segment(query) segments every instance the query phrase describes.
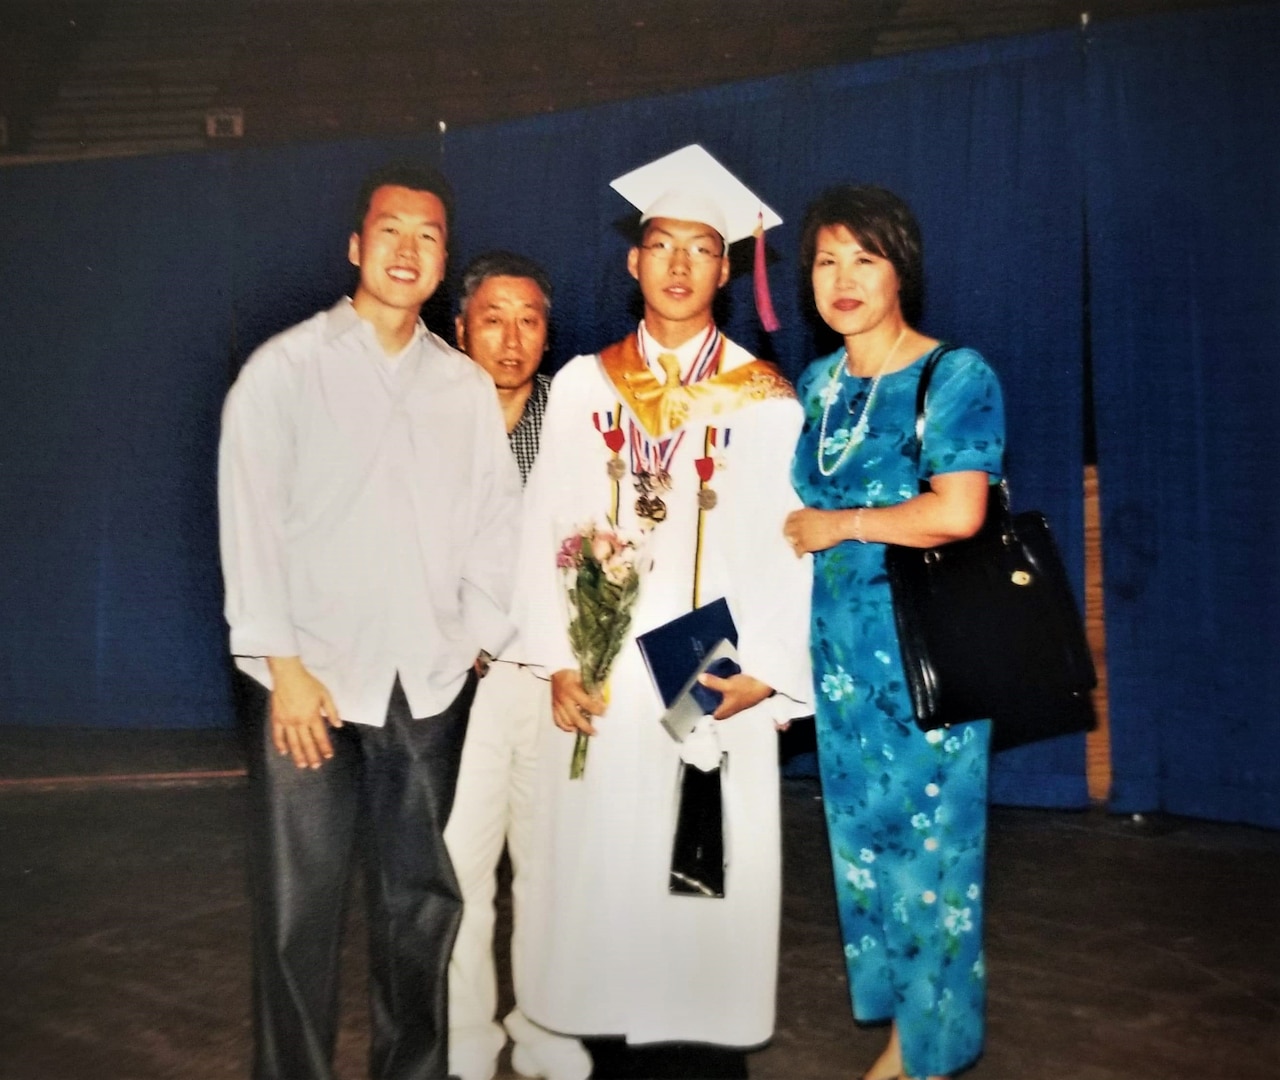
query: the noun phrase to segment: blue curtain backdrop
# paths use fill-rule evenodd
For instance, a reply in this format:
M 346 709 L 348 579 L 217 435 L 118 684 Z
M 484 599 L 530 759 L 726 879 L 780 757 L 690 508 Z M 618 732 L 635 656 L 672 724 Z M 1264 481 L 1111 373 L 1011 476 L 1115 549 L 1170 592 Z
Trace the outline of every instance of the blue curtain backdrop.
M 747 346 L 776 357 L 793 376 L 817 353 L 832 348 L 805 316 L 807 280 L 796 268 L 796 252 L 804 206 L 824 185 L 850 180 L 884 184 L 908 198 L 923 223 L 928 281 L 924 329 L 983 350 L 1002 377 L 1008 401 L 1011 481 L 1017 504 L 1044 508 L 1053 520 L 1078 583 L 1082 577 L 1082 250 L 1083 166 L 1080 158 L 1083 82 L 1079 36 L 1063 33 L 830 70 L 458 132 L 446 139 L 446 168 L 465 196 L 455 253 L 463 258 L 487 247 L 516 244 L 548 265 L 554 274 L 557 359 L 596 349 L 633 329 L 638 313 L 636 287 L 626 272 L 628 205 L 606 187 L 610 178 L 682 144 L 698 140 L 780 212 L 785 224 L 770 232 L 772 288 L 784 328 L 769 341 L 755 318 L 747 268 L 731 283 L 720 313 L 729 333 Z M 1087 805 L 1081 736 L 1003 754 L 993 770 L 993 799 L 1034 805 Z
M 315 146 L 0 169 L 0 283 L 6 303 L 5 333 L 0 336 L 0 509 L 0 725 L 190 728 L 232 724 L 216 526 L 216 450 L 221 403 L 235 371 L 254 345 L 340 297 L 352 278 L 345 254 L 353 192 L 366 168 L 396 153 L 435 155 L 435 139 Z
M 1259 733 L 1275 716 L 1274 682 L 1261 698 L 1238 694 L 1238 713 L 1207 689 L 1234 690 L 1274 636 L 1274 580 L 1252 555 L 1253 590 L 1244 595 L 1234 571 L 1181 562 L 1177 611 L 1194 601 L 1209 613 L 1195 632 L 1232 657 L 1193 687 L 1194 662 L 1153 643 L 1179 620 L 1156 599 L 1146 523 L 1190 530 L 1199 550 L 1224 533 L 1233 543 L 1269 515 L 1234 454 L 1210 479 L 1205 461 L 1170 471 L 1144 408 L 1169 401 L 1180 442 L 1227 452 L 1275 410 L 1264 385 L 1229 391 L 1233 405 L 1211 432 L 1195 408 L 1213 395 L 1208 373 L 1193 385 L 1166 377 L 1182 333 L 1164 314 L 1175 287 L 1196 299 L 1177 314 L 1217 359 L 1249 309 L 1274 328 L 1275 270 L 1260 208 L 1274 227 L 1274 193 L 1237 176 L 1218 220 L 1202 211 L 1197 178 L 1214 177 L 1204 153 L 1242 156 L 1260 137 L 1275 64 L 1253 44 L 1275 29 L 1264 15 L 1222 12 L 1217 19 L 1169 18 L 1135 28 L 1107 27 L 1088 42 L 1073 32 L 1014 39 L 428 136 L 0 170 L 0 278 L 10 305 L 0 349 L 0 498 L 8 526 L 0 535 L 0 724 L 186 727 L 230 724 L 216 539 L 214 460 L 220 402 L 239 364 L 264 338 L 336 300 L 353 279 L 345 260 L 349 200 L 364 169 L 391 156 L 440 157 L 461 195 L 451 249 L 454 270 L 485 247 L 509 246 L 543 260 L 557 285 L 551 366 L 627 333 L 639 311 L 625 266 L 627 205 L 606 187 L 610 177 L 688 141 L 701 141 L 781 212 L 786 224 L 770 232 L 771 280 L 784 329 L 770 338 L 757 327 L 746 271 L 725 290 L 719 317 L 732 336 L 795 372 L 830 345 L 812 324 L 794 257 L 803 205 L 824 185 L 845 179 L 885 184 L 909 198 L 924 224 L 929 287 L 923 329 L 982 349 L 1001 376 L 1007 398 L 1014 503 L 1046 510 L 1080 585 L 1084 214 L 1090 223 L 1104 498 L 1109 500 L 1107 572 L 1116 578 L 1111 642 L 1119 803 L 1249 818 L 1252 809 L 1169 803 L 1159 783 L 1169 770 L 1167 734 L 1177 715 L 1203 727 L 1222 775 L 1256 774 L 1234 790 L 1274 800 L 1278 771 Z M 1076 737 L 1001 755 L 993 773 L 993 799 L 1032 805 L 1084 805 L 1083 741 Z M 1242 284 L 1227 276 L 1222 246 L 1249 247 L 1271 269 Z M 1187 70 L 1186 107 L 1164 120 L 1171 71 Z M 1160 265 L 1124 262 L 1154 235 L 1173 247 Z M 433 328 L 450 334 L 447 289 L 426 313 Z M 1127 393 L 1124 380 L 1145 380 L 1146 406 L 1122 413 Z M 1257 384 L 1268 374 L 1256 350 L 1238 359 Z M 1257 48 L 1256 87 L 1238 61 Z M 1134 285 L 1144 273 L 1164 280 L 1168 293 Z M 1162 50 L 1173 43 L 1186 50 L 1173 70 Z M 1234 77 L 1195 91 L 1225 65 Z M 1182 499 L 1194 476 L 1199 499 Z
M 232 326 L 226 161 L 214 158 L 188 157 L 0 169 L 0 276 L 7 314 L 0 342 L 0 509 L 0 723 L 20 724 L 193 726 L 227 722 L 227 696 L 221 670 L 220 582 L 216 549 L 213 459 Z
M 1089 41 L 1089 239 L 1114 779 L 1112 805 L 1118 810 L 1152 809 L 1280 827 L 1280 591 L 1275 552 L 1280 532 L 1280 475 L 1275 458 L 1280 400 L 1280 138 L 1280 10 L 1268 7 L 1119 26 Z

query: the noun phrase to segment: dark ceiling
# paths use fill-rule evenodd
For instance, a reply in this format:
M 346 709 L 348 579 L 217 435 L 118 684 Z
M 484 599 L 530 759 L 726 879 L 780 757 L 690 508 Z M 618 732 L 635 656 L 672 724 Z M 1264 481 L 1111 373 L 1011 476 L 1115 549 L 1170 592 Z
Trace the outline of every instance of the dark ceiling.
M 627 0 L 157 0 L 0 0 L 0 115 L 6 119 L 8 161 L 198 148 L 226 136 L 257 142 L 351 135 L 402 133 L 558 110 L 1000 36 L 1081 25 L 1080 4 L 1047 0 Z M 1100 0 L 1088 9 L 1093 21 L 1184 9 L 1227 6 L 1240 0 Z

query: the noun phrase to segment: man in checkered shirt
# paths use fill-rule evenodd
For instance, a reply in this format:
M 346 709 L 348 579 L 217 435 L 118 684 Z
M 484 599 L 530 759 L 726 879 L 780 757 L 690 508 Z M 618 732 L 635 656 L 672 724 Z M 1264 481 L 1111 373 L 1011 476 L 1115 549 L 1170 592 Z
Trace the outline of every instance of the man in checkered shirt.
M 462 757 L 457 792 L 445 836 L 464 900 L 464 912 L 449 970 L 449 1072 L 463 1080 L 491 1080 L 508 1033 L 514 1042 L 513 1065 L 522 1074 L 560 1080 L 586 1080 L 592 1061 L 578 1040 L 547 1032 L 524 1017 L 518 1005 L 500 1025 L 496 1022 L 497 996 L 494 954 L 496 871 L 505 841 L 512 862 L 514 922 L 511 952 L 519 950 L 524 871 L 529 853 L 535 758 L 540 728 L 551 723 L 549 686 L 521 665 L 495 660 L 478 688 Z M 458 347 L 494 378 L 511 446 L 523 479 L 527 479 L 537 452 L 551 379 L 536 373 L 546 348 L 552 288 L 544 270 L 531 259 L 498 250 L 475 257 L 463 272 L 461 303 L 455 326 Z

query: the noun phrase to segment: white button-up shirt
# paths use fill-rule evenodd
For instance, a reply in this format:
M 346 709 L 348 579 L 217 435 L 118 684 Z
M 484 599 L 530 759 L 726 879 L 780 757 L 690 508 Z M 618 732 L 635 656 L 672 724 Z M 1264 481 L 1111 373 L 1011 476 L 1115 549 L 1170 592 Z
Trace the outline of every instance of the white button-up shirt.
M 481 368 L 421 326 L 404 353 L 387 358 L 370 326 L 346 300 L 269 340 L 249 358 L 225 403 L 219 459 L 220 538 L 231 648 L 240 668 L 270 687 L 265 657 L 295 655 L 328 687 L 344 720 L 381 726 L 397 673 L 415 718 L 438 714 L 455 698 L 479 649 L 497 654 L 510 636 L 509 605 L 522 488 L 492 382 Z

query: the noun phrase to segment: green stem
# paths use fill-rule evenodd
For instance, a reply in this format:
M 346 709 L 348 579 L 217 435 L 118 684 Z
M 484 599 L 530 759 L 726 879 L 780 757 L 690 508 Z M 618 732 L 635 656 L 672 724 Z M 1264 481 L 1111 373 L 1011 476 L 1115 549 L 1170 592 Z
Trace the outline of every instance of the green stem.
M 572 780 L 581 778 L 584 773 L 589 742 L 589 738 L 584 732 L 578 732 L 576 736 L 571 761 L 569 778 Z

